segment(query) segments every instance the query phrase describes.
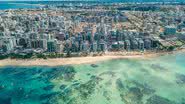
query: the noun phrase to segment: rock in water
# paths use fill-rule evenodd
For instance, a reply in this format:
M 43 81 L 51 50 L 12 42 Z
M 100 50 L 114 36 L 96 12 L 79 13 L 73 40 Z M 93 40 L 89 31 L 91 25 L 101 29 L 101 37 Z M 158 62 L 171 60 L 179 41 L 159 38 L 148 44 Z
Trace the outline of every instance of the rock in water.
M 111 71 L 107 71 L 102 73 L 98 76 L 109 75 L 112 77 L 114 77 L 116 73 Z
M 95 68 L 99 66 L 95 64 L 91 64 L 91 67 Z
M 45 90 L 50 90 L 54 88 L 54 85 L 49 85 L 43 88 Z
M 61 85 L 60 88 L 62 90 L 63 90 L 68 86 L 64 85 Z
M 147 98 L 147 103 L 145 104 L 177 104 L 175 102 L 171 101 L 168 99 L 164 98 L 160 96 L 155 95 L 153 96 L 148 99 Z
M 176 76 L 177 80 L 176 79 L 177 84 L 185 84 L 185 75 L 181 74 L 177 74 Z
M 116 83 L 117 87 L 119 90 L 124 89 L 124 86 L 120 78 L 116 80 Z
M 133 87 L 129 89 L 129 92 L 135 96 L 133 97 L 137 100 L 141 100 L 143 96 L 143 94 L 140 89 L 136 87 Z

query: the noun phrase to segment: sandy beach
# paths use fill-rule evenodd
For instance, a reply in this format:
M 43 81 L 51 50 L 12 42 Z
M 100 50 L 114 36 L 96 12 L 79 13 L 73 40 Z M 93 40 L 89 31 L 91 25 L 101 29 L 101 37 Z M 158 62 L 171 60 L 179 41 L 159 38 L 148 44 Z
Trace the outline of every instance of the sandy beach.
M 45 59 L 25 59 L 27 60 L 19 59 L 8 59 L 0 60 L 0 66 L 52 66 L 69 65 L 74 65 L 83 64 L 94 63 L 108 60 L 117 59 L 146 59 L 156 57 L 163 55 L 171 54 L 179 52 L 185 52 L 185 49 L 179 49 L 174 51 L 168 52 L 156 52 L 150 51 L 142 53 L 144 52 L 107 52 L 101 56 L 94 56 L 90 55 L 85 57 L 77 57 L 63 58 Z
M 102 56 L 94 56 L 80 57 L 64 58 L 47 59 L 30 59 L 26 60 L 18 59 L 8 59 L 0 60 L 0 66 L 52 66 L 69 65 L 73 65 L 80 64 L 93 63 L 103 61 L 115 59 L 136 59 L 140 58 L 139 59 L 143 58 L 144 59 L 154 57 L 165 53 L 148 53 L 132 52 L 127 53 L 119 52 L 110 52 L 108 53 L 107 53 Z
M 67 65 L 72 65 L 79 64 L 92 63 L 100 61 L 110 60 L 111 59 L 126 58 L 142 58 L 142 56 L 98 56 L 96 57 L 83 57 L 67 58 L 63 58 L 49 59 L 43 60 L 45 59 L 39 59 L 23 60 L 9 59 L 1 60 L 0 62 L 0 66 L 10 66 L 8 65 L 17 66 L 52 66 Z

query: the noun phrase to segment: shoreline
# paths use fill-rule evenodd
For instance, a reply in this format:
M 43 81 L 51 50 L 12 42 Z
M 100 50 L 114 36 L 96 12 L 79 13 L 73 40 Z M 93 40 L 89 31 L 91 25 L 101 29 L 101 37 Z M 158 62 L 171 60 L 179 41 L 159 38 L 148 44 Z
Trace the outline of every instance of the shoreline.
M 91 64 L 98 62 L 110 60 L 117 59 L 144 59 L 157 57 L 159 56 L 171 54 L 179 52 L 185 52 L 185 49 L 180 49 L 182 50 L 178 50 L 170 52 L 147 52 L 143 53 L 139 52 L 108 52 L 101 56 L 95 56 L 77 57 L 63 58 L 45 59 L 12 59 L 7 58 L 9 59 L 0 60 L 0 67 L 7 66 L 54 66 L 71 65 L 88 64 L 93 63 Z

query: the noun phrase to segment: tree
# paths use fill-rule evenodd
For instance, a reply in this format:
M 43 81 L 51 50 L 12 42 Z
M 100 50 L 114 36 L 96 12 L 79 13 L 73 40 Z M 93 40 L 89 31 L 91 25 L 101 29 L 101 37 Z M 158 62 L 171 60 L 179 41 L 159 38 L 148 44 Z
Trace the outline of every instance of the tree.
M 27 46 L 26 40 L 23 38 L 22 37 L 19 41 L 19 45 L 20 45 L 24 48 L 28 47 Z
M 175 48 L 175 46 L 170 46 L 166 49 L 169 51 L 173 51 Z

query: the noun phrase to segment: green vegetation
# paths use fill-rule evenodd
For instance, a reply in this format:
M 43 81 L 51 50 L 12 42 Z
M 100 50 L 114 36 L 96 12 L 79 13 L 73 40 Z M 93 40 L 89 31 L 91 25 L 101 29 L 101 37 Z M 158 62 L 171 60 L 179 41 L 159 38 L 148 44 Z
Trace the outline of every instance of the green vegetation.
M 183 41 L 177 40 L 173 42 L 176 44 L 172 44 L 168 46 L 166 46 L 160 45 L 158 49 L 161 50 L 168 51 L 172 51 L 178 48 L 179 48 L 185 44 Z
M 165 46 L 160 46 L 159 49 L 163 51 L 172 51 L 176 49 L 178 47 L 174 46 L 167 46 L 163 47 Z
M 46 55 L 42 54 L 36 54 L 36 57 L 39 58 L 47 59 Z
M 33 57 L 33 53 L 25 54 L 20 54 L 10 53 L 12 54 L 4 55 L 0 55 L 0 60 L 8 58 L 15 59 L 29 59 Z
M 183 44 L 184 43 L 180 41 L 176 41 L 176 46 L 182 46 Z
M 50 53 L 45 56 L 48 58 L 63 58 L 64 56 L 64 54 L 62 53 Z
M 8 55 L 0 55 L 0 60 L 2 60 L 8 58 Z
M 173 46 L 170 46 L 168 47 L 167 48 L 168 51 L 172 51 L 177 47 Z
M 41 59 L 54 58 L 61 58 L 65 57 L 63 53 L 51 53 L 47 54 L 43 53 L 36 53 L 38 54 L 34 53 L 22 54 L 20 54 L 10 53 L 12 54 L 0 55 L 0 60 L 7 59 L 7 58 L 16 59 L 28 59 L 37 58 Z

